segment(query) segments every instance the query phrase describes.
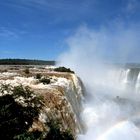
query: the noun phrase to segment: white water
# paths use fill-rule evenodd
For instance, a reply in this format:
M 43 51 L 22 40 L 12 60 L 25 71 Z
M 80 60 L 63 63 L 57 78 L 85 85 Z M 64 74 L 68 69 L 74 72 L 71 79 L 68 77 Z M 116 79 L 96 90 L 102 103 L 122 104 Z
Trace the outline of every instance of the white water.
M 85 108 L 82 114 L 82 117 L 85 122 L 87 126 L 87 131 L 85 135 L 80 135 L 78 136 L 78 140 L 125 140 L 123 139 L 130 140 L 139 140 L 140 138 L 140 107 L 139 109 L 140 103 L 140 96 L 138 88 L 140 78 L 140 74 L 138 75 L 135 88 L 128 88 L 130 82 L 131 82 L 129 78 L 130 69 L 118 69 L 116 70 L 110 70 L 106 71 L 106 76 L 104 76 L 102 80 L 97 82 L 96 81 L 96 77 L 94 77 L 95 81 L 93 81 L 93 84 L 88 87 L 89 97 L 88 96 L 87 101 L 85 104 Z M 137 92 L 134 91 L 136 90 Z

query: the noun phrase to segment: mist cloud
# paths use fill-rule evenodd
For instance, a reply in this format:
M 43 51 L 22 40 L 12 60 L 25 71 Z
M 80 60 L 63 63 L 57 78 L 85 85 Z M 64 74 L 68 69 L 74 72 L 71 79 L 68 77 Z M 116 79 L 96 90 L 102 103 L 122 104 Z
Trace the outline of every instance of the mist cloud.
M 87 26 L 82 26 L 76 30 L 74 34 L 67 38 L 66 43 L 69 49 L 69 50 L 62 54 L 59 58 L 60 65 L 63 65 L 69 67 L 79 74 L 79 76 L 85 81 L 90 81 L 90 82 L 94 80 L 101 82 L 103 76 L 105 80 L 105 72 L 106 74 L 106 80 L 109 81 L 107 73 L 108 73 L 108 68 L 106 72 L 106 63 L 120 63 L 135 62 L 139 62 L 140 58 L 140 46 L 139 48 L 140 40 L 139 38 L 140 34 L 139 25 L 136 25 L 126 26 L 123 24 L 117 23 L 119 24 L 112 25 L 108 27 L 102 27 L 99 29 L 88 28 Z M 93 78 L 91 78 L 91 74 Z
M 80 61 L 85 62 L 88 64 L 88 61 L 91 60 L 106 62 L 137 62 L 140 58 L 139 54 L 140 50 L 139 43 L 140 45 L 139 34 L 140 36 L 139 26 L 133 26 L 125 27 L 125 25 L 118 25 L 116 26 L 112 26 L 111 29 L 107 28 L 108 27 L 103 27 L 97 30 L 92 29 L 85 26 L 80 27 L 73 35 L 66 40 L 66 42 L 69 48 L 69 51 L 64 54 L 60 57 L 61 62 L 63 62 L 63 64 L 70 65 L 70 66 L 75 65 L 75 62 L 77 62 L 81 65 Z
M 123 139 L 132 140 L 139 140 L 140 136 L 140 129 L 132 118 L 134 118 L 140 112 L 139 107 L 140 104 L 138 100 L 137 102 L 131 100 L 132 95 L 128 96 L 123 90 L 120 90 L 121 84 L 116 80 L 120 75 L 119 70 L 113 67 L 108 67 L 107 64 L 118 63 L 139 62 L 140 58 L 139 51 L 140 53 L 140 48 L 139 46 L 140 42 L 139 38 L 140 32 L 137 25 L 130 26 L 126 26 L 118 24 L 117 26 L 105 27 L 100 28 L 95 30 L 86 26 L 83 26 L 76 30 L 76 32 L 66 40 L 67 45 L 70 49 L 59 57 L 59 65 L 63 65 L 69 67 L 75 71 L 82 79 L 86 87 L 87 93 L 89 93 L 89 98 L 87 98 L 88 103 L 85 103 L 83 112 L 82 117 L 86 124 L 88 129 L 85 135 L 78 136 L 78 140 L 125 140 Z

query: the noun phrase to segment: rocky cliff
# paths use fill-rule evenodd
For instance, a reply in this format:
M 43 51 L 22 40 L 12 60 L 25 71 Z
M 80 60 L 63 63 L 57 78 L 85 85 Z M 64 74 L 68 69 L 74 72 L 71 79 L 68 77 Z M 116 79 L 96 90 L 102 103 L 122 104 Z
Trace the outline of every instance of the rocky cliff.
M 33 67 L 26 69 L 28 68 L 20 67 L 13 67 L 9 66 L 11 67 L 6 68 L 6 72 L 2 71 L 0 74 L 0 86 L 9 85 L 13 92 L 13 88 L 19 86 L 23 86 L 23 88 L 29 87 L 28 88 L 34 93 L 33 97 L 35 96 L 39 96 L 41 97 L 42 107 L 39 111 L 39 113 L 38 118 L 33 121 L 31 126 L 29 127 L 28 131 L 32 132 L 35 131 L 48 131 L 47 121 L 48 122 L 57 120 L 58 123 L 59 121 L 60 129 L 61 131 L 70 130 L 74 137 L 75 137 L 77 133 L 82 133 L 84 130 L 83 124 L 81 119 L 80 118 L 80 114 L 82 109 L 82 105 L 81 104 L 83 100 L 83 89 L 81 81 L 74 73 L 66 72 L 56 72 L 51 68 L 38 68 Z M 25 99 L 24 99 L 20 97 L 20 101 L 19 99 L 15 100 L 24 106 L 25 104 Z M 11 92 L 1 90 L 1 94 L 0 96 L 3 96 L 7 94 L 12 94 Z

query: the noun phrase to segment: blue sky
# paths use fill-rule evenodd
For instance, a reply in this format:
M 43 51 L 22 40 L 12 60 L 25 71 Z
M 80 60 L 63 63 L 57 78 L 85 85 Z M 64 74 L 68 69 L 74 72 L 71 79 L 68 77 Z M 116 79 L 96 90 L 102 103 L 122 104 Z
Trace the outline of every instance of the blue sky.
M 122 23 L 126 26 L 135 25 L 139 25 L 140 21 L 140 0 L 0 0 L 0 58 L 24 58 L 43 59 L 52 60 L 56 59 L 60 54 L 68 49 L 67 45 L 65 44 L 65 40 L 70 36 L 81 26 L 85 25 L 92 29 L 97 30 L 102 27 L 105 26 L 110 29 L 113 28 L 111 25 L 118 22 Z

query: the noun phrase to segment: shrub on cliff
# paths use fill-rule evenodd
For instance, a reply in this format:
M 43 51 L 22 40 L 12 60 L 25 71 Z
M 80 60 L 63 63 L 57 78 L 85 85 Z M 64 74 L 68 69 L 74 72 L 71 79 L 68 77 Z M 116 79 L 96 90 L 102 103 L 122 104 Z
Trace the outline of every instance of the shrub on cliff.
M 0 136 L 1 139 L 15 139 L 13 138 L 17 136 L 26 133 L 29 128 L 30 126 L 31 128 L 34 119 L 37 118 L 38 118 L 40 107 L 41 109 L 42 104 L 40 100 L 40 97 L 35 96 L 35 95 L 33 96 L 34 93 L 27 87 L 24 88 L 23 86 L 17 86 L 12 89 L 11 90 L 12 94 L 10 95 L 8 94 L 9 90 L 8 85 L 4 85 L 6 86 L 2 86 L 5 90 L 7 89 L 6 95 L 0 96 Z M 1 91 L 3 91 L 2 89 L 1 87 Z
M 31 132 L 26 132 L 22 134 L 18 135 L 14 137 L 14 140 L 43 140 L 43 133 L 39 131 L 35 130 L 37 131 Z
M 44 77 L 39 73 L 37 73 L 35 77 L 35 78 L 39 80 L 39 82 L 43 83 L 44 84 L 50 84 L 50 82 L 51 82 L 49 78 Z
M 71 131 L 67 130 L 63 131 L 60 131 L 60 127 L 58 122 L 53 120 L 52 120 L 48 122 L 47 121 L 47 125 L 50 129 L 45 139 L 46 140 L 74 140 L 73 136 L 71 132 Z
M 41 78 L 39 81 L 44 84 L 50 84 L 50 82 L 51 82 L 49 78 Z
M 74 73 L 74 71 L 73 71 L 69 68 L 61 67 L 57 67 L 59 68 L 55 68 L 54 71 L 61 72 L 67 72 Z
M 24 73 L 28 75 L 30 73 L 29 68 L 27 68 L 23 70 Z
M 39 73 L 37 73 L 35 77 L 37 79 L 41 79 L 42 75 Z
M 74 139 L 70 131 L 66 130 L 67 131 L 60 131 L 60 125 L 55 121 L 50 121 L 46 124 L 49 128 L 49 132 L 45 132 L 45 131 L 42 132 L 38 131 L 30 132 L 28 131 L 29 129 L 32 125 L 34 120 L 38 119 L 41 107 L 43 106 L 42 102 L 44 102 L 42 97 L 40 96 L 36 96 L 33 91 L 31 91 L 29 87 L 23 87 L 22 85 L 11 88 L 12 87 L 7 85 L 3 85 L 0 91 L 8 90 L 7 91 L 7 92 L 3 92 L 3 96 L 0 96 L 0 138 L 3 140 L 3 139 L 14 140 L 74 140 Z M 11 92 L 13 93 L 9 95 L 8 92 Z
M 35 107 L 27 106 L 29 107 L 24 107 L 20 104 L 16 102 L 15 101 L 12 95 L 5 95 L 0 97 L 0 130 L 0 138 L 3 139 L 14 139 L 14 137 L 20 134 L 27 132 L 28 128 L 32 126 L 33 120 L 34 118 L 38 117 L 39 113 L 39 112 Z

